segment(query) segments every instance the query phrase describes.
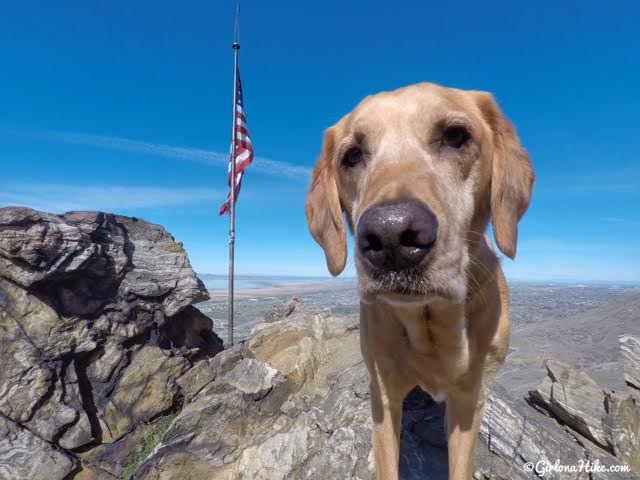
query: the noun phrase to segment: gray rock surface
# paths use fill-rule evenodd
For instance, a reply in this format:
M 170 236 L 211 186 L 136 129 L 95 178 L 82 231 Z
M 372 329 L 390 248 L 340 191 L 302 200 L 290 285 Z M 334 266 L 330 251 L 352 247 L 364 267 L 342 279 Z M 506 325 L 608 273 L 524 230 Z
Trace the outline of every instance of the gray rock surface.
M 612 472 L 594 472 L 590 475 L 586 468 L 587 461 L 608 467 L 620 468 L 623 464 L 620 460 L 597 446 L 581 438 L 579 434 L 569 428 L 564 427 L 552 418 L 545 416 L 522 401 L 515 401 L 500 385 L 494 385 L 488 397 L 480 433 L 481 440 L 476 453 L 476 471 L 474 479 L 525 479 L 538 478 L 534 471 L 525 471 L 525 465 L 529 463 L 538 468 L 545 478 L 561 480 L 570 478 L 585 479 L 639 479 L 640 475 L 620 471 Z M 563 466 L 584 467 L 583 471 L 573 472 L 550 471 L 542 472 L 545 467 L 552 467 L 557 463 Z
M 640 394 L 632 391 L 624 394 L 612 393 L 607 394 L 606 406 L 608 414 L 605 421 L 610 431 L 613 453 L 631 467 L 633 471 L 640 473 Z
M 104 444 L 118 442 L 140 426 L 169 411 L 179 408 L 183 396 L 178 379 L 197 361 L 211 357 L 222 349 L 222 344 L 212 331 L 212 322 L 191 305 L 209 297 L 192 269 L 182 245 L 161 227 L 137 219 L 96 212 L 73 212 L 62 215 L 53 215 L 24 208 L 0 208 L 0 389 L 0 416 L 3 432 L 0 439 L 0 479 L 46 478 L 55 480 L 79 473 L 91 471 L 90 454 L 79 462 L 78 449 L 85 453 Z M 114 465 L 111 470 L 117 474 L 122 465 Z
M 611 449 L 611 440 L 610 431 L 603 422 L 606 415 L 605 406 L 605 391 L 585 373 L 576 370 L 566 363 L 553 360 L 546 361 L 547 375 L 539 386 L 529 394 L 532 401 L 548 410 L 555 416 L 584 436 L 606 449 Z
M 246 358 L 239 361 L 227 375 L 226 378 L 227 383 L 248 396 L 253 400 L 259 400 L 269 393 L 273 385 L 273 380 L 278 371 L 267 364 L 251 358 Z
M 339 317 L 292 300 L 271 310 L 246 341 L 226 350 L 212 331 L 212 321 L 192 306 L 207 296 L 179 243 L 160 227 L 135 219 L 100 213 L 76 212 L 58 216 L 20 208 L 0 208 L 0 376 L 0 480 L 31 478 L 90 480 L 119 478 L 137 455 L 146 456 L 145 445 L 160 425 L 162 441 L 135 471 L 136 479 L 372 479 L 370 402 L 367 371 L 360 354 L 357 316 Z M 513 399 L 500 385 L 494 385 L 487 400 L 477 451 L 474 478 L 480 480 L 533 479 L 539 476 L 522 468 L 527 462 L 572 465 L 587 461 L 620 468 L 622 460 L 640 472 L 640 394 L 633 388 L 618 393 L 602 389 L 589 377 L 559 362 L 550 362 L 549 374 L 529 400 Z M 402 480 L 442 480 L 447 478 L 447 446 L 444 431 L 444 407 L 416 388 L 404 402 L 399 473 Z M 560 473 L 551 469 L 543 477 L 554 479 L 639 479 L 638 474 L 622 472 L 590 472 Z M 624 335 L 620 342 L 634 382 L 635 346 Z
M 367 460 L 370 446 L 368 392 L 367 382 L 353 329 L 357 328 L 357 320 L 333 317 L 304 310 L 293 314 L 285 320 L 261 325 L 246 344 L 237 345 L 215 357 L 211 363 L 218 364 L 204 369 L 216 371 L 215 378 L 187 403 L 155 452 L 137 471 L 136 478 L 266 478 L 371 478 Z M 339 361 L 342 367 L 338 373 L 326 360 L 330 357 Z M 325 455 L 332 450 L 333 456 Z
M 135 479 L 142 480 L 193 478 L 250 479 L 372 479 L 368 375 L 359 351 L 359 329 L 356 317 L 339 317 L 298 304 L 290 316 L 258 325 L 248 339 L 192 370 L 196 389 L 154 452 L 136 472 Z M 527 462 L 578 466 L 587 460 L 611 467 L 621 468 L 622 455 L 618 458 L 550 416 L 532 407 L 522 399 L 514 400 L 500 385 L 494 385 L 488 399 L 476 455 L 475 479 L 533 479 L 539 476 L 523 469 Z M 444 430 L 444 408 L 417 388 L 405 400 L 401 440 L 400 478 L 404 480 L 444 480 L 448 476 L 447 447 Z M 590 477 L 586 470 L 578 475 L 548 471 L 543 477 L 554 479 L 639 479 L 637 474 L 621 472 L 592 472 Z M 620 444 L 630 452 L 634 439 L 624 432 Z M 625 403 L 617 409 L 628 417 L 633 405 Z
M 589 440 L 632 467 L 633 471 L 640 473 L 640 397 L 636 391 L 617 392 L 603 390 L 586 374 L 575 369 L 564 363 L 550 360 L 546 362 L 548 375 L 536 390 L 530 392 L 530 401 L 537 406 L 570 427 L 576 434 L 586 438 L 580 440 L 593 455 L 599 450 L 589 444 Z
M 264 316 L 264 321 L 268 323 L 285 319 L 294 311 L 296 307 L 300 302 L 296 297 L 292 297 L 282 303 L 274 305 L 268 309 Z
M 631 335 L 621 335 L 619 338 L 621 350 L 625 381 L 634 388 L 640 389 L 640 337 Z
M 21 427 L 16 423 L 0 415 L 0 479 L 63 479 L 75 468 L 76 460 L 71 456 L 64 453 L 51 444 L 41 439 L 28 430 Z

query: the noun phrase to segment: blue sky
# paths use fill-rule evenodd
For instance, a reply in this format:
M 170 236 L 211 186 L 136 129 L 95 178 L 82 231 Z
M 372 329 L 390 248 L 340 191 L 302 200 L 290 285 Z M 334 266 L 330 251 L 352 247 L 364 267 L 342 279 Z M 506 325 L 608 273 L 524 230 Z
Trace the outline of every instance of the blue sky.
M 637 1 L 495 2 L 491 3 L 411 1 L 297 2 L 245 0 L 242 5 L 240 62 L 247 116 L 257 157 L 245 179 L 238 207 L 237 269 L 238 273 L 326 275 L 323 255 L 307 233 L 303 211 L 308 175 L 319 152 L 322 132 L 366 95 L 424 80 L 456 87 L 491 91 L 516 125 L 538 175 L 532 206 L 521 224 L 517 259 L 503 262 L 509 278 L 545 280 L 640 280 L 640 143 L 637 131 L 640 117 L 640 31 L 637 27 L 640 5 Z M 226 194 L 225 174 L 231 118 L 233 2 L 26 1 L 5 3 L 0 20 L 0 205 L 22 204 L 45 210 L 98 209 L 132 215 L 162 224 L 184 243 L 197 272 L 224 273 L 227 267 L 227 218 L 216 214 Z

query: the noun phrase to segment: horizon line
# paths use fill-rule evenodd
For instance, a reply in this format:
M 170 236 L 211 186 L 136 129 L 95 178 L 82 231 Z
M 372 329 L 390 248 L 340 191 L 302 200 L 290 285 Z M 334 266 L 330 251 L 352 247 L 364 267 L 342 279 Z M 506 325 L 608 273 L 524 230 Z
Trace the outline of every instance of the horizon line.
M 544 283 L 567 284 L 578 284 L 582 283 L 593 284 L 627 284 L 640 286 L 640 278 L 635 280 L 613 280 L 583 279 L 577 278 L 555 279 L 551 278 L 531 279 L 519 277 L 506 277 L 509 282 L 530 283 Z M 312 274 L 308 275 L 294 274 L 278 274 L 256 273 L 237 273 L 234 278 L 243 277 L 253 277 L 270 278 L 279 277 L 304 279 L 345 280 L 357 280 L 357 275 L 349 275 L 345 276 L 341 275 L 333 277 L 328 274 L 324 275 Z M 228 278 L 228 274 L 223 273 L 195 272 L 198 277 L 203 275 Z

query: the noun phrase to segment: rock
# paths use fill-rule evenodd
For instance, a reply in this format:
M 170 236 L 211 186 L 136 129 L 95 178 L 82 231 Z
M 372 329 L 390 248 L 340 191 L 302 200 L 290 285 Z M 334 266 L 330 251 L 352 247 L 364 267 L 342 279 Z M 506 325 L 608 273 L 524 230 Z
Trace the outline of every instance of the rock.
M 631 467 L 632 471 L 640 474 L 640 395 L 634 392 L 625 394 L 607 393 L 606 405 L 608 413 L 606 424 L 611 434 L 611 440 L 613 447 L 613 453 L 625 463 Z
M 140 479 L 179 478 L 239 478 L 241 471 L 244 478 L 351 478 L 352 471 L 361 478 L 369 478 L 370 420 L 366 370 L 359 354 L 356 319 L 343 319 L 319 313 L 290 315 L 285 326 L 277 322 L 261 325 L 244 345 L 238 344 L 215 357 L 212 362 L 218 361 L 217 376 L 184 407 L 154 453 L 137 471 L 135 477 Z M 314 369 L 308 369 L 310 356 L 314 357 Z M 333 363 L 329 359 L 338 361 L 340 369 Z M 315 375 L 302 375 L 306 371 Z
M 547 376 L 539 386 L 529 394 L 531 401 L 550 412 L 573 429 L 604 448 L 612 451 L 611 437 L 610 432 L 602 423 L 606 415 L 605 406 L 605 392 L 586 373 L 575 370 L 563 362 L 550 360 L 546 362 Z
M 371 444 L 371 423 L 368 374 L 359 350 L 359 331 L 356 317 L 339 317 L 298 304 L 289 317 L 256 326 L 246 342 L 236 345 L 184 375 L 179 381 L 194 381 L 190 397 L 154 452 L 138 469 L 134 477 L 139 480 L 155 480 L 177 478 L 276 479 L 373 479 L 370 454 Z M 548 461 L 551 468 L 556 461 L 577 466 L 582 461 L 598 461 L 601 465 L 622 467 L 620 461 L 605 450 L 520 399 L 514 401 L 502 387 L 496 385 L 489 394 L 476 455 L 475 479 L 510 480 L 540 478 L 533 472 L 523 470 L 525 462 Z M 416 388 L 405 400 L 401 435 L 400 476 L 402 480 L 446 480 L 448 475 L 447 447 L 444 426 L 444 407 Z M 620 472 L 571 475 L 577 479 L 639 479 L 636 474 Z M 550 471 L 543 477 L 564 480 L 567 474 Z M 626 405 L 620 407 L 618 426 L 626 414 Z M 619 444 L 630 452 L 629 442 Z
M 120 479 L 101 469 L 93 466 L 87 465 L 83 465 L 82 469 L 78 473 L 73 476 L 73 480 L 120 480 Z
M 118 381 L 114 386 L 113 395 L 95 398 L 100 414 L 100 421 L 102 434 L 101 441 L 105 443 L 112 443 L 131 431 L 135 426 L 141 424 L 170 409 L 175 403 L 179 390 L 176 380 L 190 366 L 185 358 L 177 356 L 166 356 L 159 347 L 147 345 L 134 353 L 130 363 L 123 371 Z
M 536 390 L 530 392 L 530 401 L 569 427 L 575 432 L 592 441 L 630 466 L 634 472 L 640 473 L 640 406 L 635 393 L 627 393 L 609 392 L 602 389 L 587 374 L 574 369 L 568 365 L 557 361 L 546 361 L 548 375 Z M 598 451 L 583 441 L 591 453 Z
M 274 377 L 278 372 L 266 363 L 258 361 L 254 359 L 242 359 L 226 376 L 227 383 L 247 395 L 253 400 L 259 400 L 269 393 L 274 383 Z
M 130 433 L 118 440 L 112 443 L 104 444 L 99 445 L 85 452 L 77 453 L 84 466 L 88 466 L 92 475 L 86 478 L 93 479 L 103 477 L 111 479 L 122 478 L 123 469 L 128 464 L 145 448 L 145 443 L 154 429 L 158 421 L 146 424 L 142 424 Z
M 0 208 L 0 479 L 43 478 L 74 480 L 119 479 L 147 455 L 133 476 L 137 479 L 205 478 L 248 479 L 372 479 L 369 377 L 360 353 L 358 317 L 342 317 L 306 306 L 293 299 L 274 309 L 246 340 L 224 351 L 209 319 L 192 306 L 207 295 L 191 268 L 182 246 L 160 227 L 133 218 L 86 212 L 52 215 L 21 208 Z M 488 397 L 476 454 L 475 479 L 538 479 L 537 474 L 523 470 L 523 463 L 544 461 L 575 465 L 581 460 L 620 467 L 619 459 L 638 469 L 639 393 L 602 391 L 589 377 L 559 362 L 549 362 L 549 376 L 531 396 L 532 409 L 523 399 L 514 400 L 497 384 Z M 444 407 L 417 388 L 405 400 L 401 434 L 400 479 L 447 479 L 447 448 L 444 430 Z M 570 479 L 638 479 L 633 473 L 579 472 Z M 568 476 L 549 470 L 543 477 L 562 480 Z M 620 346 L 635 352 L 626 338 Z
M 621 335 L 619 339 L 621 350 L 622 362 L 624 370 L 624 378 L 628 385 L 640 390 L 640 337 L 629 335 Z
M 64 386 L 61 381 L 56 381 L 53 387 L 53 391 L 48 398 L 41 403 L 34 411 L 33 416 L 22 425 L 44 440 L 51 442 L 55 439 L 59 432 L 62 432 L 65 428 L 78 420 L 79 414 L 78 410 L 66 404 Z
M 181 243 L 176 242 L 162 227 L 137 220 L 118 217 L 127 230 L 128 240 L 132 244 L 131 255 L 131 263 L 136 267 L 128 271 L 122 281 L 122 287 L 138 297 L 162 298 L 162 305 L 165 315 L 170 317 L 176 314 L 186 307 L 209 298 L 202 282 L 195 276 Z
M 60 437 L 57 442 L 60 447 L 69 450 L 77 449 L 90 443 L 94 440 L 94 436 L 92 432 L 92 427 L 88 416 L 86 412 L 80 412 L 76 423 L 69 427 Z
M 401 436 L 400 475 L 402 479 L 423 479 L 444 480 L 448 479 L 448 457 L 445 424 L 445 407 L 443 403 L 437 403 L 427 394 L 417 387 L 408 395 L 404 403 Z
M 295 297 L 291 297 L 281 304 L 272 306 L 264 315 L 264 321 L 269 323 L 282 320 L 288 317 L 294 311 L 296 307 L 299 303 L 299 300 Z
M 209 297 L 192 269 L 182 245 L 161 227 L 137 219 L 98 212 L 73 212 L 62 215 L 53 215 L 24 208 L 0 208 L 0 386 L 0 417 L 17 440 L 3 444 L 0 459 L 0 479 L 3 467 L 27 472 L 31 459 L 45 466 L 57 461 L 59 471 L 75 472 L 77 454 L 87 455 L 102 444 L 128 445 L 133 433 L 162 414 L 179 408 L 184 397 L 178 381 L 195 361 L 206 361 L 222 350 L 222 342 L 212 331 L 212 322 L 192 305 Z M 108 471 L 84 459 L 77 476 L 111 476 Z M 34 455 L 29 457 L 17 449 L 23 444 L 33 445 Z M 20 478 L 54 478 L 48 475 L 26 475 Z M 15 466 L 12 461 L 26 462 L 25 466 Z
M 224 375 L 231 370 L 242 357 L 238 348 L 231 348 L 218 353 L 215 357 L 197 362 L 181 377 L 177 381 L 181 389 L 182 394 L 186 401 L 190 401 L 205 387 L 212 382 L 220 375 Z
M 76 463 L 73 457 L 62 452 L 49 443 L 41 439 L 26 429 L 0 415 L 0 479 L 7 480 L 40 479 L 59 480 L 66 478 L 68 474 L 74 470 Z
M 28 335 L 23 324 L 25 323 L 20 311 L 12 308 L 14 299 L 23 300 L 23 296 L 17 295 L 19 288 L 0 278 L 0 358 L 3 366 L 0 370 L 0 413 L 18 422 L 25 422 L 33 416 L 34 409 L 54 387 L 54 373 L 42 358 L 42 351 Z M 32 318 L 37 322 L 48 323 L 49 319 L 56 314 L 50 309 L 33 310 Z
M 183 375 L 176 380 L 186 401 L 190 401 L 196 395 L 207 385 L 213 381 L 216 377 L 217 371 L 212 363 L 211 359 L 206 359 L 197 362 Z
M 167 319 L 165 326 L 166 335 L 171 347 L 179 349 L 183 355 L 196 356 L 212 357 L 223 349 L 223 345 L 222 341 L 213 331 L 213 321 L 193 306 L 189 306 L 184 308 L 181 312 Z
M 0 231 L 0 269 L 4 278 L 8 279 L 24 288 L 28 288 L 36 282 L 58 275 L 73 272 L 82 267 L 85 262 L 96 253 L 97 246 L 77 227 L 66 222 L 58 216 L 40 212 L 25 208 L 1 208 L 0 213 L 0 223 L 3 227 Z
M 640 407 L 638 394 L 633 392 L 621 393 L 604 391 L 587 375 L 563 363 L 555 361 L 546 361 L 548 375 L 536 390 L 530 392 L 530 401 L 572 429 L 574 433 L 586 437 L 578 439 L 591 455 L 599 455 L 598 448 L 590 444 L 589 440 L 630 466 L 633 472 L 640 473 Z
M 539 468 L 551 467 L 555 464 L 579 467 L 580 462 L 595 461 L 604 466 L 620 468 L 621 462 L 613 456 L 596 446 L 590 447 L 551 418 L 547 417 L 533 409 L 527 407 L 526 402 L 512 400 L 505 390 L 498 385 L 494 385 L 488 397 L 479 437 L 483 440 L 478 446 L 475 465 L 476 470 L 475 479 L 529 479 L 538 478 L 535 472 L 526 472 L 523 467 L 528 462 Z M 638 479 L 638 475 L 622 472 L 599 472 L 590 477 L 586 470 L 569 477 L 581 479 Z M 563 480 L 568 473 L 551 470 L 543 474 L 544 478 Z

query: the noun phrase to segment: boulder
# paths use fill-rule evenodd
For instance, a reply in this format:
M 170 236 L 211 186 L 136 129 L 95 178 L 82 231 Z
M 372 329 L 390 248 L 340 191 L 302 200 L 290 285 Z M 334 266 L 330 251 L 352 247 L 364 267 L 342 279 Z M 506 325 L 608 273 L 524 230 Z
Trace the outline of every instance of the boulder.
M 546 361 L 547 375 L 539 386 L 529 394 L 532 402 L 547 410 L 573 429 L 605 449 L 612 450 L 610 430 L 602 423 L 606 415 L 605 406 L 605 392 L 595 381 L 585 373 L 574 369 L 566 363 L 552 360 Z
M 193 379 L 195 386 L 184 406 L 155 450 L 136 471 L 134 479 L 155 480 L 179 478 L 272 479 L 373 479 L 371 452 L 371 422 L 368 372 L 359 352 L 359 330 L 357 317 L 341 317 L 298 304 L 289 316 L 257 325 L 247 340 L 198 365 L 184 376 Z M 589 460 L 610 467 L 623 468 L 620 459 L 521 399 L 514 399 L 499 385 L 493 386 L 488 397 L 476 454 L 474 479 L 510 480 L 540 478 L 535 472 L 523 469 L 526 462 L 553 467 L 556 461 L 570 466 Z M 447 446 L 444 425 L 444 405 L 436 403 L 417 387 L 405 400 L 401 432 L 400 475 L 401 480 L 446 480 L 448 476 Z M 569 477 L 554 470 L 543 473 L 546 479 L 639 479 L 638 475 L 628 472 L 585 472 Z M 633 438 L 620 434 L 620 450 L 632 451 Z M 629 404 L 619 406 L 619 416 L 629 418 Z
M 340 317 L 293 300 L 273 309 L 265 322 L 256 326 L 247 340 L 222 351 L 222 341 L 212 332 L 212 322 L 192 305 L 208 296 L 191 268 L 183 248 L 161 227 L 131 218 L 90 211 L 53 215 L 22 208 L 0 208 L 0 475 L 1 479 L 44 478 L 55 480 L 112 480 L 133 474 L 136 479 L 210 478 L 243 479 L 372 479 L 370 396 L 368 372 L 360 354 L 358 316 Z M 575 465 L 582 461 L 621 469 L 623 461 L 638 472 L 640 416 L 638 391 L 611 392 L 601 389 L 591 378 L 565 364 L 550 361 L 548 375 L 527 401 L 513 398 L 497 384 L 490 388 L 476 453 L 474 478 L 478 480 L 533 479 L 544 474 L 523 468 L 528 463 Z M 405 399 L 401 432 L 400 479 L 446 480 L 448 473 L 444 407 L 417 388 Z M 639 479 L 635 473 L 601 471 L 562 473 L 552 469 L 544 472 L 545 479 Z M 621 338 L 628 384 L 635 385 L 636 339 Z
M 193 271 L 183 248 L 164 228 L 137 219 L 98 212 L 73 212 L 62 215 L 54 215 L 23 208 L 0 208 L 0 399 L 0 418 L 5 426 L 0 453 L 0 478 L 64 478 L 72 471 L 91 479 L 91 472 L 106 476 L 105 470 L 84 459 L 80 468 L 76 457 L 102 445 L 117 442 L 154 419 L 180 407 L 183 397 L 179 380 L 195 361 L 211 358 L 222 349 L 222 341 L 213 333 L 211 321 L 192 305 L 209 297 Z M 34 451 L 26 455 L 25 444 Z M 48 473 L 42 476 L 39 467 Z
M 640 389 L 640 337 L 631 335 L 621 335 L 619 339 L 621 351 L 622 363 L 624 371 L 624 378 L 627 384 L 637 389 Z
M 179 388 L 176 380 L 189 368 L 189 363 L 184 357 L 167 355 L 158 346 L 146 345 L 133 353 L 130 363 L 122 372 L 118 380 L 114 385 L 112 394 L 93 397 L 98 409 L 102 443 L 112 443 L 131 431 L 134 427 L 143 423 L 170 409 L 176 404 Z
M 296 307 L 300 302 L 296 297 L 292 297 L 282 303 L 274 305 L 268 309 L 264 316 L 264 321 L 269 323 L 285 319 L 294 311 Z
M 369 431 L 369 413 L 366 370 L 360 358 L 356 335 L 351 334 L 358 320 L 333 317 L 306 311 L 283 320 L 261 325 L 246 343 L 236 345 L 213 359 L 217 366 L 201 367 L 216 376 L 182 410 L 151 457 L 138 470 L 134 478 L 239 478 L 242 472 L 243 478 L 346 478 L 354 471 L 360 471 L 363 479 L 368 475 Z M 329 357 L 342 360 L 340 373 L 326 361 Z M 317 372 L 310 364 L 322 369 L 321 363 L 327 367 L 320 375 L 306 375 Z M 364 381 L 364 391 L 352 382 L 356 377 Z M 322 390 L 326 404 L 319 404 L 320 398 L 313 398 Z M 336 377 L 339 373 L 349 376 L 347 382 Z M 325 453 L 330 449 L 334 454 L 333 459 Z M 357 397 L 354 389 L 364 394 Z
M 129 434 L 111 443 L 100 444 L 85 452 L 81 451 L 76 454 L 79 458 L 83 465 L 84 478 L 93 480 L 103 478 L 111 480 L 118 478 L 123 478 L 123 471 L 126 466 L 135 461 L 136 457 L 144 450 L 145 444 L 153 433 L 156 426 L 162 419 L 151 422 L 142 424 Z
M 245 358 L 238 362 L 226 376 L 226 382 L 253 400 L 259 400 L 268 394 L 273 386 L 273 381 L 275 376 L 278 372 L 269 365 L 251 358 Z
M 633 392 L 629 392 L 622 394 L 612 392 L 607 394 L 606 407 L 608 414 L 605 421 L 610 432 L 613 449 L 613 453 L 625 463 L 629 465 L 634 472 L 640 473 L 640 394 Z
M 480 432 L 481 441 L 477 447 L 474 478 L 479 480 L 518 479 L 531 479 L 541 477 L 557 480 L 572 478 L 588 480 L 597 479 L 636 479 L 640 477 L 632 472 L 619 471 L 589 472 L 586 468 L 586 462 L 623 470 L 625 465 L 620 460 L 604 450 L 581 439 L 574 431 L 563 428 L 562 424 L 530 407 L 525 402 L 512 399 L 506 390 L 499 385 L 493 385 L 487 399 Z M 583 470 L 570 473 L 554 469 L 555 464 L 579 469 L 582 464 Z M 526 470 L 527 463 L 531 466 L 532 470 Z
M 640 473 L 640 397 L 636 391 L 618 392 L 608 391 L 601 388 L 585 373 L 575 369 L 564 363 L 550 360 L 546 362 L 548 375 L 536 390 L 530 392 L 529 402 L 570 428 L 578 440 L 593 455 L 600 455 L 600 451 L 592 442 L 631 467 L 632 472 Z
M 0 415 L 0 479 L 63 479 L 75 469 L 76 461 L 72 456 L 65 453 L 14 422 Z

